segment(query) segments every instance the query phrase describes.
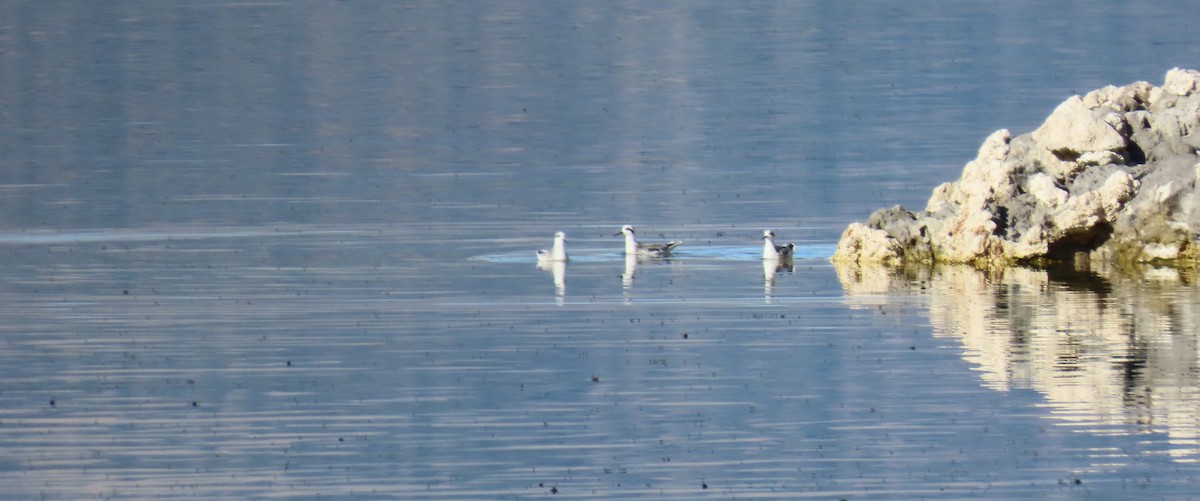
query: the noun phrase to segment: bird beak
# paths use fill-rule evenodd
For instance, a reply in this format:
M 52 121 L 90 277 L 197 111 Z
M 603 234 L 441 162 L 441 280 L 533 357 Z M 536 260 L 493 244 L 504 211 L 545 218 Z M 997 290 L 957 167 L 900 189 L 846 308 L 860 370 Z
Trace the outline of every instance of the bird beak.
M 623 232 L 618 232 L 614 234 L 612 235 L 614 236 L 618 236 L 622 235 Z

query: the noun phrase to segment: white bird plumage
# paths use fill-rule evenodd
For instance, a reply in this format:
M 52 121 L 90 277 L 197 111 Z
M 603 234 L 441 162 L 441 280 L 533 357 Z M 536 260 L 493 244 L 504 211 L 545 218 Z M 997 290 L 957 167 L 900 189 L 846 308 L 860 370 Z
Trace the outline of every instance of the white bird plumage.
M 777 245 L 774 243 L 775 233 L 768 229 L 763 231 L 763 238 L 764 241 L 762 259 L 777 260 L 784 260 L 791 259 L 794 254 L 795 245 L 791 243 L 784 245 Z
M 624 225 L 619 233 L 613 235 L 615 236 L 623 234 L 625 239 L 625 252 L 627 256 L 636 256 L 640 258 L 661 257 L 669 256 L 672 250 L 677 246 L 683 243 L 682 241 L 672 241 L 664 243 L 649 244 L 637 242 L 634 227 L 630 225 Z
M 569 260 L 565 247 L 566 238 L 564 232 L 560 231 L 555 233 L 553 244 L 551 249 L 543 249 L 537 251 L 537 258 L 538 262 L 565 262 Z

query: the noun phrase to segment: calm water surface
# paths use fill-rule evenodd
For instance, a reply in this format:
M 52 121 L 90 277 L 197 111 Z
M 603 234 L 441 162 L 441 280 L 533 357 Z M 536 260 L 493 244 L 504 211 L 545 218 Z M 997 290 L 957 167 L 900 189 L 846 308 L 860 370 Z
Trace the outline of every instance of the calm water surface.
M 986 135 L 1001 126 L 1026 133 L 1070 93 L 1142 79 L 1157 83 L 1171 66 L 1200 67 L 1194 27 L 1184 2 L 969 5 L 475 2 L 442 5 L 129 1 L 13 4 L 0 8 L 0 342 L 0 493 L 6 498 L 698 498 L 1064 498 L 1186 499 L 1200 488 L 1199 302 L 1192 275 L 1169 270 L 897 270 L 837 268 L 826 262 L 844 225 L 890 204 L 922 207 L 933 186 L 956 177 Z M 613 234 L 627 222 L 646 240 L 685 240 L 674 259 L 627 263 Z M 764 266 L 757 256 L 763 227 L 800 246 L 793 267 Z M 567 232 L 572 262 L 540 269 L 533 258 L 557 230 Z

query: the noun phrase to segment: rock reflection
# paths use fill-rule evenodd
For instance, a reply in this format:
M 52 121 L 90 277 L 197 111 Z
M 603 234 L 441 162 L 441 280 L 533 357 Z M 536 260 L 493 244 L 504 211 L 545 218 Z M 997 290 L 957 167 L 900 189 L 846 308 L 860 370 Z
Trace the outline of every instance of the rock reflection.
M 965 359 L 979 368 L 985 386 L 1002 391 L 1017 388 L 1031 388 L 1043 394 L 1053 417 L 1065 423 L 1099 433 L 1166 433 L 1171 455 L 1181 460 L 1200 460 L 1200 360 L 1196 338 L 1200 320 L 1200 301 L 1187 273 L 1151 267 L 1135 271 L 1055 269 L 1041 270 L 1014 268 L 983 272 L 964 266 L 895 270 L 877 267 L 838 266 L 838 274 L 851 306 L 885 308 L 915 294 L 928 297 L 929 313 L 935 336 L 957 339 L 963 346 Z
M 567 261 L 539 261 L 537 267 L 542 270 L 549 271 L 552 275 L 555 288 L 556 302 L 560 306 L 565 304 L 565 274 Z

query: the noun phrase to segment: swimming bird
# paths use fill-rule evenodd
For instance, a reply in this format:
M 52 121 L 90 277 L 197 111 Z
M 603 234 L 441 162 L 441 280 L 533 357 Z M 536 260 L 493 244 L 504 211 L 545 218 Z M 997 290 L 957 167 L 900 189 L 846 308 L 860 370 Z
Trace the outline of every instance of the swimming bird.
M 640 258 L 661 257 L 669 256 L 672 250 L 677 246 L 683 243 L 682 241 L 673 241 L 657 244 L 650 244 L 640 243 L 636 240 L 634 227 L 630 225 L 624 225 L 619 233 L 614 234 L 614 236 L 624 234 L 625 240 L 625 252 L 627 256 L 635 255 Z
M 764 242 L 763 251 L 763 259 L 782 260 L 791 259 L 794 254 L 795 245 L 791 243 L 784 245 L 775 245 L 774 241 L 775 233 L 768 229 L 763 231 L 763 238 Z
M 566 240 L 564 232 L 560 231 L 555 233 L 554 240 L 552 248 L 548 250 L 544 249 L 537 251 L 537 262 L 565 262 L 569 260 L 568 256 L 565 250 L 565 244 Z

